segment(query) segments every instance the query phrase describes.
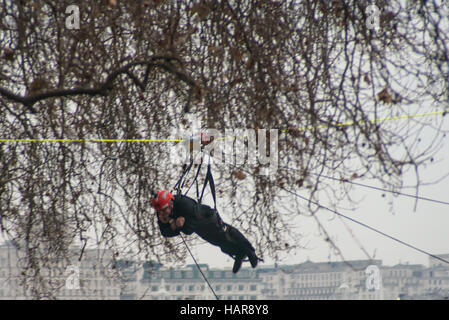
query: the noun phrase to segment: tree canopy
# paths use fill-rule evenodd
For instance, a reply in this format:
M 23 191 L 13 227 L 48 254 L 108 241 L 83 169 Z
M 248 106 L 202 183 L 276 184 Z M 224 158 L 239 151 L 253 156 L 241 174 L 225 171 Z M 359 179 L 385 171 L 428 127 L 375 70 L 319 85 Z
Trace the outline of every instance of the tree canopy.
M 400 190 L 406 170 L 416 170 L 416 186 L 420 186 L 419 168 L 432 160 L 444 135 L 440 127 L 448 105 L 449 35 L 448 9 L 442 1 L 388 1 L 318 0 L 314 1 L 208 0 L 82 1 L 71 10 L 72 1 L 58 0 L 25 1 L 0 0 L 0 226 L 3 233 L 20 243 L 25 251 L 24 277 L 38 295 L 47 288 L 39 282 L 41 270 L 51 267 L 52 260 L 65 258 L 71 245 L 95 245 L 112 249 L 117 260 L 131 251 L 147 259 L 165 263 L 184 259 L 185 250 L 176 240 L 161 238 L 151 204 L 151 190 L 173 187 L 186 166 L 168 161 L 176 142 L 95 142 L 90 139 L 166 139 L 192 119 L 199 119 L 204 128 L 214 128 L 224 134 L 226 128 L 279 129 L 278 143 L 279 167 L 273 176 L 260 174 L 261 165 L 214 163 L 214 172 L 222 217 L 237 227 L 252 240 L 262 255 L 276 259 L 280 251 L 295 250 L 301 237 L 292 220 L 299 214 L 312 214 L 320 208 L 293 195 L 299 192 L 314 201 L 323 199 L 335 206 L 351 200 L 347 186 L 338 187 L 324 176 L 340 180 L 374 179 L 389 188 Z M 411 117 L 420 114 L 439 114 L 430 124 L 425 117 Z M 433 137 L 425 140 L 420 137 L 424 131 Z

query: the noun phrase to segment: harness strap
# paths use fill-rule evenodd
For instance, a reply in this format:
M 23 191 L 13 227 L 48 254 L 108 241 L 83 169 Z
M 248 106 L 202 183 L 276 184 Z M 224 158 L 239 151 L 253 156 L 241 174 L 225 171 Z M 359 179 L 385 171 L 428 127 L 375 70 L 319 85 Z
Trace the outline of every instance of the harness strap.
M 198 167 L 195 177 L 192 183 L 188 189 L 185 193 L 184 195 L 188 194 L 188 193 L 193 185 L 194 184 L 196 183 L 196 188 L 197 199 L 198 201 L 199 197 L 198 183 L 197 179 L 202 166 L 202 162 L 201 162 Z
M 184 185 L 185 181 L 186 180 L 182 181 L 182 180 L 191 169 L 192 166 L 194 162 L 194 160 L 193 158 L 190 164 L 186 170 L 185 169 L 183 173 L 175 185 L 173 189 L 173 190 L 177 190 L 178 195 L 180 192 L 181 194 L 181 190 Z M 182 182 L 182 185 L 181 183 Z
M 214 208 L 216 211 L 216 199 L 215 186 L 213 178 L 211 171 L 211 167 L 209 162 L 207 169 L 207 171 L 203 187 L 200 199 L 199 198 L 199 203 L 201 204 L 205 189 L 208 183 L 210 183 L 209 184 L 214 202 Z

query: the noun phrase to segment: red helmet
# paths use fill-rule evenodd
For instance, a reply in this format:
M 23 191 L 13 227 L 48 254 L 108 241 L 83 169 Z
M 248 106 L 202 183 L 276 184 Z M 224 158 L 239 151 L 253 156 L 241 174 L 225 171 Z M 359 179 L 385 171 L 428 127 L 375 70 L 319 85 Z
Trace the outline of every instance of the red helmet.
M 153 207 L 158 211 L 163 209 L 167 207 L 169 204 L 170 200 L 174 199 L 174 197 L 170 192 L 166 190 L 161 190 L 163 191 L 158 192 L 157 196 L 152 200 Z

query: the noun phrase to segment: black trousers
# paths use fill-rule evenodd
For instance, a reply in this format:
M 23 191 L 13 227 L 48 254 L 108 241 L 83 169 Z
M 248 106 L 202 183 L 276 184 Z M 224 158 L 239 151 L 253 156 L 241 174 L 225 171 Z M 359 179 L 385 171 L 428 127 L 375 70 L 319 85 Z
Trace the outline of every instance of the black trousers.
M 244 235 L 236 228 L 228 224 L 223 222 L 217 211 L 206 205 L 202 205 L 198 208 L 199 212 L 198 218 L 202 220 L 205 224 L 197 228 L 196 233 L 202 238 L 212 244 L 220 247 L 221 251 L 233 257 L 244 257 L 248 251 L 254 251 L 254 248 Z
M 231 225 L 225 224 L 225 236 L 226 240 L 221 243 L 220 247 L 223 252 L 233 257 L 238 257 L 242 258 L 246 255 L 248 251 L 254 251 L 254 248 L 244 235 L 237 229 Z

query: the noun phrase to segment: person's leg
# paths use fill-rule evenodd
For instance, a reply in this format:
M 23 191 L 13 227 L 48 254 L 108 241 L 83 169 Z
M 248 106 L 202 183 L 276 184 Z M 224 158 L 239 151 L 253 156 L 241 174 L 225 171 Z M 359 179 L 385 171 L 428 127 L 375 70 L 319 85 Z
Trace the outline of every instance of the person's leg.
M 229 235 L 230 241 L 234 242 L 235 243 L 239 246 L 245 248 L 245 249 L 254 250 L 253 246 L 251 244 L 247 239 L 239 230 L 232 226 L 227 224 L 225 224 L 227 234 Z
M 199 208 L 201 219 L 205 219 L 209 221 L 211 227 L 206 229 L 208 230 L 197 231 L 198 234 L 209 242 L 220 247 L 222 251 L 235 259 L 233 270 L 235 274 L 240 269 L 243 259 L 248 255 L 252 268 L 256 267 L 259 259 L 256 254 L 253 246 L 239 230 L 232 226 L 223 222 L 220 217 L 217 211 L 206 205 L 200 205 Z
M 250 261 L 252 267 L 254 268 L 257 266 L 259 258 L 257 256 L 254 248 L 251 244 L 246 238 L 239 230 L 232 226 L 225 224 L 227 238 L 234 246 L 236 252 L 236 256 L 240 256 L 242 260 L 246 255 Z

